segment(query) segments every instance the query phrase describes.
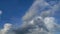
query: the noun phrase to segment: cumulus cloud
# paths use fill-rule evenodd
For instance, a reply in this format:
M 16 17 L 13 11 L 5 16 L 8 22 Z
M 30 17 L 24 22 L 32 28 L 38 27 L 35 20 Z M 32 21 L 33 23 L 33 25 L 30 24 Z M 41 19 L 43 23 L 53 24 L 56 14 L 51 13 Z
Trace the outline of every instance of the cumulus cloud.
M 23 23 L 20 28 L 19 27 L 16 31 L 15 29 L 16 34 L 55 34 L 58 30 L 55 29 L 59 29 L 60 28 L 58 24 L 57 25 L 56 20 L 53 16 L 55 12 L 59 9 L 59 4 L 56 4 L 52 6 L 50 4 L 43 0 L 36 0 L 32 5 L 27 12 L 23 17 L 22 20 L 23 18 Z M 56 31 L 56 32 L 55 33 L 55 31 Z
M 53 17 L 54 14 L 59 9 L 59 3 L 52 6 L 50 4 L 43 0 L 37 0 L 32 5 L 26 14 L 23 16 L 23 21 L 24 23 L 23 24 L 24 26 L 22 26 L 22 30 L 19 30 L 21 34 L 21 32 L 23 32 L 23 34 L 53 34 L 57 32 L 53 32 L 53 31 L 56 31 L 57 28 L 60 28 L 58 26 L 60 26 L 56 23 L 56 19 Z M 42 17 L 42 19 L 40 21 L 37 20 L 37 22 L 33 20 L 36 20 L 36 18 L 35 17 L 37 17 L 38 18 L 38 15 L 40 19 Z M 40 25 L 41 21 L 42 20 L 42 23 L 44 23 L 44 24 L 41 24 L 42 25 L 42 27 L 40 27 L 38 25 Z M 49 30 L 49 32 L 47 32 L 45 30 Z M 37 23 L 37 22 L 40 22 L 40 23 Z M 37 24 L 39 24 L 37 25 Z M 43 26 L 43 25 L 45 25 Z M 44 30 L 44 29 L 46 29 Z M 36 22 L 36 23 L 35 23 Z M 18 32 L 18 31 L 17 31 Z
M 40 10 L 45 9 L 43 8 L 47 6 L 50 5 L 43 0 L 36 0 L 29 9 L 27 13 L 24 15 L 23 20 L 29 20 L 35 16 Z
M 46 25 L 48 29 L 53 30 L 54 30 L 54 27 L 58 25 L 54 24 L 56 23 L 56 21 L 54 17 L 46 17 L 44 20 L 44 22 Z
M 23 17 L 23 20 L 27 21 L 25 20 L 30 20 L 35 16 L 39 14 L 43 11 L 44 11 L 41 15 L 41 16 L 45 16 L 44 17 L 48 15 L 53 15 L 54 12 L 59 8 L 59 4 L 56 4 L 52 6 L 50 4 L 43 0 L 36 0 L 29 9 L 27 13 L 26 11 L 26 13 Z M 44 15 L 44 13 L 45 13 L 45 14 Z
M 12 24 L 8 23 L 4 24 L 4 25 L 3 29 L 0 30 L 0 34 L 13 34 L 12 31 L 10 31 L 12 27 Z

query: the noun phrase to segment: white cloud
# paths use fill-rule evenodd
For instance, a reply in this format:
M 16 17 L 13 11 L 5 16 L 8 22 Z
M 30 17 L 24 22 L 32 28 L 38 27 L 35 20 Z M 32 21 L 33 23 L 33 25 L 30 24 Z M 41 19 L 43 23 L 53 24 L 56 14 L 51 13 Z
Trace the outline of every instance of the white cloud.
M 27 13 L 23 16 L 23 20 L 29 20 L 33 18 L 34 16 L 38 14 L 39 11 L 40 13 L 40 9 L 41 10 L 45 7 L 49 5 L 48 3 L 47 3 L 43 0 L 36 0 L 29 9 Z
M 10 32 L 11 28 L 12 28 L 12 24 L 8 23 L 6 23 L 5 25 L 4 23 L 4 28 L 0 30 L 0 34 L 8 34 L 9 31 L 9 34 L 12 34 L 12 32 Z
M 59 28 L 59 27 L 57 27 L 58 26 L 58 24 L 56 24 L 56 19 L 54 17 L 52 17 L 56 11 L 59 9 L 59 4 L 56 4 L 54 6 L 52 6 L 43 0 L 36 0 L 32 5 L 29 10 L 27 11 L 27 13 L 23 16 L 23 20 L 25 22 L 25 25 L 27 25 L 28 27 L 24 26 L 25 28 L 27 28 L 31 26 L 28 26 L 28 24 L 27 23 L 32 24 L 32 26 L 34 26 L 35 27 L 36 25 L 34 24 L 35 22 L 34 22 L 34 19 L 36 19 L 35 17 L 38 17 L 39 16 L 40 17 L 41 16 L 42 17 L 42 20 L 45 24 L 47 28 L 49 30 L 49 32 L 45 32 L 44 34 L 46 33 L 46 34 L 54 34 L 55 32 L 52 31 L 56 31 L 55 28 Z M 39 27 L 34 28 L 35 30 L 32 31 L 32 29 L 29 31 L 33 33 L 28 33 L 28 34 L 43 34 L 43 33 L 39 32 L 40 31 L 40 28 Z M 49 9 L 48 10 L 45 10 L 45 7 L 49 7 Z M 30 22 L 32 22 L 30 23 Z M 42 32 L 44 31 L 44 30 Z M 24 23 L 23 24 L 24 24 Z M 42 24 L 43 25 L 43 24 Z M 37 28 L 37 29 L 36 28 Z M 28 30 L 29 30 L 29 29 Z
M 8 29 L 12 28 L 12 24 L 7 23 L 4 25 L 4 29 L 10 30 Z
M 47 29 L 49 30 L 49 32 L 47 32 L 43 29 L 40 30 L 40 27 L 39 27 L 35 24 L 34 20 L 37 19 L 36 18 L 31 21 L 34 21 L 32 22 L 32 25 L 34 25 L 34 27 L 31 27 L 35 29 L 28 29 L 31 33 L 29 33 L 27 32 L 28 34 L 53 34 L 56 33 L 55 31 L 57 31 L 57 30 L 55 30 L 55 28 L 59 28 L 59 27 L 55 27 L 55 26 L 58 26 L 58 24 L 56 24 L 56 19 L 54 17 L 46 17 L 43 19 L 43 22 L 44 24 L 42 24 L 43 25 L 45 26 L 46 25 Z M 38 16 L 36 16 L 38 18 Z M 28 27 L 30 27 L 29 25 Z M 44 24 L 46 24 L 44 25 Z M 30 23 L 30 22 L 29 23 Z M 37 22 L 36 22 L 37 23 Z M 41 23 L 40 24 L 41 24 Z M 37 26 L 37 27 L 36 27 Z M 35 28 L 34 27 L 35 27 Z
M 48 29 L 53 30 L 55 25 L 55 18 L 53 17 L 46 17 L 44 20 L 44 22 L 46 25 Z
M 27 21 L 32 19 L 34 17 L 39 14 L 44 10 L 45 10 L 42 14 L 40 15 L 43 16 L 46 15 L 44 16 L 52 15 L 50 16 L 54 15 L 55 11 L 57 11 L 59 7 L 59 3 L 54 5 L 55 6 L 51 6 L 50 4 L 43 0 L 36 0 L 29 9 L 23 17 L 23 20 L 27 20 Z M 48 10 L 46 10 L 45 9 L 47 6 Z M 48 12 L 48 13 L 47 14 L 47 12 Z

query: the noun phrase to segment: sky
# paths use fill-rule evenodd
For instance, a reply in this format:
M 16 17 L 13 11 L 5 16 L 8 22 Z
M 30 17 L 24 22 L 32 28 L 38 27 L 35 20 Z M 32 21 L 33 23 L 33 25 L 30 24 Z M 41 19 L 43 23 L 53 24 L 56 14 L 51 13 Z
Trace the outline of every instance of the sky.
M 21 23 L 21 19 L 22 17 L 30 6 L 32 5 L 33 1 L 34 0 L 0 0 L 0 10 L 2 11 L 2 15 L 0 15 L 0 27 L 4 25 L 2 24 L 9 23 L 16 24 L 17 22 L 20 23 Z M 16 20 L 17 20 L 18 21 L 16 21 Z
M 48 21 L 55 22 L 54 20 L 56 20 L 57 22 L 55 23 L 60 24 L 60 10 L 59 9 L 60 9 L 59 5 L 60 6 L 60 0 L 0 0 L 0 28 L 4 28 L 2 29 L 3 32 L 6 32 L 4 30 L 5 29 L 4 26 L 6 25 L 6 28 L 7 30 L 6 31 L 8 31 L 9 30 L 9 28 L 11 28 L 11 23 L 12 25 L 17 26 L 15 28 L 20 27 L 20 25 L 23 23 L 24 28 L 25 27 L 24 24 L 26 25 L 27 24 L 28 26 L 29 24 L 26 23 L 26 24 L 22 22 L 29 22 L 30 23 L 30 20 L 34 20 L 32 18 L 34 18 L 37 15 L 38 16 L 38 14 L 43 18 L 45 19 L 46 18 L 46 21 L 47 19 L 51 19 Z M 51 17 L 45 17 L 47 15 L 48 16 L 49 15 L 49 16 L 52 15 L 52 13 L 54 13 L 54 16 Z M 47 27 L 49 27 L 49 24 L 51 25 L 51 23 L 47 21 L 49 24 L 47 24 L 48 26 Z M 26 28 L 29 28 L 26 26 Z M 24 29 L 23 26 L 22 29 Z M 10 24 L 8 24 L 9 22 Z M 53 19 L 56 18 L 56 19 Z M 48 7 L 46 8 L 46 7 Z M 40 8 L 42 8 L 40 9 Z M 55 12 L 55 11 L 57 11 Z M 26 20 L 24 21 L 24 20 Z M 8 28 L 8 27 L 10 27 Z M 22 30 L 24 32 L 23 30 Z M 60 34 L 58 33 L 58 34 Z M 59 3 L 58 2 L 59 2 Z M 58 7 L 58 8 L 57 7 Z M 41 15 L 40 14 L 41 14 Z M 44 21 L 44 20 L 43 20 Z M 52 21 L 51 20 L 52 20 Z M 7 23 L 7 24 L 6 23 Z M 5 24 L 5 25 L 4 24 Z M 20 33 L 21 33 L 21 32 Z

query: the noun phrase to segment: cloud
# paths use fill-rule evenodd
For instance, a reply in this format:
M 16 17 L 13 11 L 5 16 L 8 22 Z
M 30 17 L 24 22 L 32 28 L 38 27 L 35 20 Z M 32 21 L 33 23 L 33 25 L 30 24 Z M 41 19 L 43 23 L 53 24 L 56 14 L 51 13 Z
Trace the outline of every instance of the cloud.
M 47 3 L 43 0 L 36 0 L 29 9 L 27 13 L 23 16 L 23 20 L 26 20 L 24 21 L 29 20 L 35 16 L 36 16 L 37 13 L 41 11 L 39 10 L 43 10 L 44 8 L 45 7 L 49 5 L 48 3 Z
M 43 0 L 36 0 L 29 9 L 23 17 L 23 20 L 27 21 L 32 19 L 34 17 L 39 14 L 43 11 L 44 11 L 41 15 L 41 16 L 54 15 L 55 11 L 58 10 L 59 6 L 59 3 L 52 6 L 50 4 Z M 55 1 L 54 0 L 54 2 L 55 2 Z
M 12 34 L 12 32 L 10 31 L 12 27 L 12 24 L 8 23 L 6 23 L 5 25 L 4 23 L 4 28 L 0 30 L 0 34 Z
M 55 13 L 59 8 L 59 4 L 56 4 L 52 6 L 50 4 L 43 0 L 36 0 L 29 9 L 23 17 L 23 22 L 25 23 L 23 23 L 20 31 L 18 28 L 17 32 L 18 34 L 18 29 L 20 34 L 23 32 L 23 34 L 52 34 L 57 33 L 52 31 L 58 31 L 56 29 L 60 27 L 56 27 L 59 25 L 56 23 L 56 19 L 53 17 Z M 49 31 L 50 32 L 45 32 L 42 28 L 42 30 L 41 32 L 40 27 L 39 27 L 34 23 L 37 22 L 33 20 L 37 19 L 34 17 L 39 17 L 37 16 L 42 17 L 41 21 L 42 19 L 42 23 L 44 23 L 46 27 Z M 38 22 L 39 22 L 39 21 L 38 20 Z M 43 27 L 43 24 L 42 25 Z M 44 29 L 45 29 L 45 28 L 44 27 Z
M 53 17 L 46 17 L 44 20 L 44 22 L 49 30 L 53 31 L 55 28 L 56 25 L 57 27 L 56 23 L 56 19 Z

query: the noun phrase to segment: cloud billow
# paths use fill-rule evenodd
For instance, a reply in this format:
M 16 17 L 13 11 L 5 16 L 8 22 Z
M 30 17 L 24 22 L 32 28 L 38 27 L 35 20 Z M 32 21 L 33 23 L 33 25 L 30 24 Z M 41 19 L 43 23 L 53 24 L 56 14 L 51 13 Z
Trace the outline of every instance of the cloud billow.
M 52 5 L 47 2 L 43 0 L 37 0 L 32 5 L 26 14 L 23 16 L 23 21 L 25 22 L 23 23 L 23 27 L 28 28 L 30 27 L 30 28 L 33 28 L 33 29 L 27 29 L 29 32 L 26 33 L 26 34 L 45 34 L 46 33 L 46 34 L 55 34 L 55 31 L 57 31 L 56 29 L 58 28 L 60 28 L 59 25 L 55 22 L 57 20 L 53 17 L 56 11 L 57 12 L 58 9 L 59 9 L 59 3 L 56 2 L 54 5 Z M 44 32 L 45 30 L 42 29 L 42 32 L 40 32 L 40 29 L 41 27 L 38 27 L 35 23 L 34 20 L 35 20 L 35 17 L 38 17 L 39 16 L 39 17 L 42 17 L 43 22 L 42 23 L 44 23 L 47 29 L 49 30 L 49 32 Z M 52 1 L 55 2 L 55 1 Z M 43 26 L 43 24 L 42 25 Z M 46 8 L 47 8 L 47 9 Z M 29 26 L 30 25 L 30 26 Z M 33 27 L 32 26 L 33 26 Z M 42 27 L 43 28 L 43 27 Z M 25 34 L 25 33 L 24 34 Z

